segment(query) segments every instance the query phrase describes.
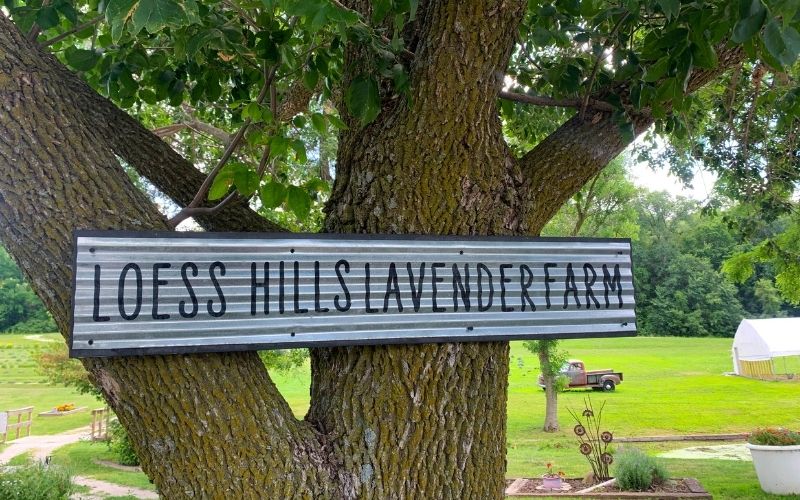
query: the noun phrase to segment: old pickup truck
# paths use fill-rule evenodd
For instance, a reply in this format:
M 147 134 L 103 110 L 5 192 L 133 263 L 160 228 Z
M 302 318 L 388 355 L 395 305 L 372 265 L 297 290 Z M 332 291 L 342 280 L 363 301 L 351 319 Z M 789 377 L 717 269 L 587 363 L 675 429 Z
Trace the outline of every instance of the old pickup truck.
M 613 391 L 623 381 L 623 374 L 609 369 L 586 371 L 584 363 L 579 360 L 568 360 L 559 372 L 569 378 L 569 388 L 574 388 L 589 387 L 596 390 Z M 538 385 L 544 389 L 543 377 L 539 374 Z

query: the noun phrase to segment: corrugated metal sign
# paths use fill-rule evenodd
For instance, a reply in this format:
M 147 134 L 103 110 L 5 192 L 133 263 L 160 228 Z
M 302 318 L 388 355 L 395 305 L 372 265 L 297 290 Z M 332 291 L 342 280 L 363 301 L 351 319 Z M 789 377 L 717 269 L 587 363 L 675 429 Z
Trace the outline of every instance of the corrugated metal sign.
M 305 346 L 627 336 L 636 335 L 630 241 L 618 239 L 388 237 L 384 236 L 199 233 L 147 233 L 80 231 L 75 234 L 75 276 L 71 354 L 76 357 L 262 349 Z

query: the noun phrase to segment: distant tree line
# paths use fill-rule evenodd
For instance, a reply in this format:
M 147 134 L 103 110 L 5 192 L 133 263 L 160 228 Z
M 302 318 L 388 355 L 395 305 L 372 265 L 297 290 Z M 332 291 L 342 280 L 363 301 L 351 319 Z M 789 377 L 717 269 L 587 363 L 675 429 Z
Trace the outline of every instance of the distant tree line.
M 781 294 L 775 284 L 779 272 L 772 261 L 747 261 L 747 273 L 742 273 L 740 261 L 762 245 L 764 240 L 783 233 L 792 225 L 791 215 L 780 216 L 773 220 L 753 221 L 754 211 L 729 201 L 724 208 L 710 209 L 693 200 L 671 196 L 665 192 L 652 192 L 638 188 L 628 179 L 621 160 L 616 160 L 563 207 L 543 231 L 543 235 L 630 237 L 633 241 L 633 256 L 639 330 L 641 334 L 700 337 L 707 336 L 732 337 L 741 319 L 748 317 L 800 316 L 800 308 L 790 302 L 791 298 Z
M 11 332 L 34 333 L 51 332 L 56 331 L 56 327 L 50 315 L 22 276 L 17 266 L 3 247 L 0 247 L 0 332 Z

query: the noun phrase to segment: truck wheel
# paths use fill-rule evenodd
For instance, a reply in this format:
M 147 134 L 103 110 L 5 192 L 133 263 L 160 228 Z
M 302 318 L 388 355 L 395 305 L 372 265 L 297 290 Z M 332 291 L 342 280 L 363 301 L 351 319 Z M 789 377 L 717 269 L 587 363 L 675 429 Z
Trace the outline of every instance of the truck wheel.
M 613 381 L 611 380 L 606 380 L 603 384 L 603 390 L 607 392 L 610 392 L 615 390 L 615 385 Z

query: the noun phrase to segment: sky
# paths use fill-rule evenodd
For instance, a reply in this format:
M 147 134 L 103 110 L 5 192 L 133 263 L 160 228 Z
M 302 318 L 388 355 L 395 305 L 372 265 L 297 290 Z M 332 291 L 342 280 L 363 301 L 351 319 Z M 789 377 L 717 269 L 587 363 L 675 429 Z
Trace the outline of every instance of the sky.
M 691 188 L 685 187 L 678 178 L 670 175 L 667 168 L 661 168 L 653 169 L 647 162 L 640 162 L 630 166 L 629 169 L 632 180 L 637 186 L 646 188 L 652 191 L 666 191 L 675 196 L 682 196 L 695 199 L 702 202 L 706 200 L 712 192 L 716 178 L 713 173 L 697 170 L 693 179 Z

